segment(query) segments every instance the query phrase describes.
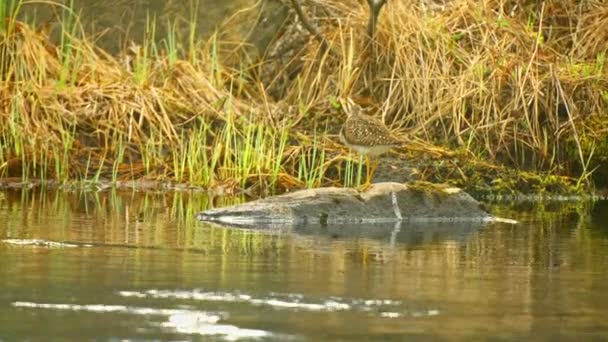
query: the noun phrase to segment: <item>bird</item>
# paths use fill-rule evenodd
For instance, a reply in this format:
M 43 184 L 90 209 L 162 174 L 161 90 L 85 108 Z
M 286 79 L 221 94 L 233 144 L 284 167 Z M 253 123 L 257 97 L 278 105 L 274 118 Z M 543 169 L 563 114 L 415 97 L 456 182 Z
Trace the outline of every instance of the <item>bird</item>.
M 382 121 L 377 118 L 363 114 L 360 106 L 348 100 L 341 105 L 348 116 L 341 128 L 339 136 L 340 140 L 344 145 L 366 157 L 367 167 L 366 187 L 371 184 L 371 179 L 377 166 L 377 158 L 374 167 L 370 169 L 370 157 L 376 157 L 384 153 L 388 152 L 391 148 L 404 146 L 404 142 L 393 134 Z

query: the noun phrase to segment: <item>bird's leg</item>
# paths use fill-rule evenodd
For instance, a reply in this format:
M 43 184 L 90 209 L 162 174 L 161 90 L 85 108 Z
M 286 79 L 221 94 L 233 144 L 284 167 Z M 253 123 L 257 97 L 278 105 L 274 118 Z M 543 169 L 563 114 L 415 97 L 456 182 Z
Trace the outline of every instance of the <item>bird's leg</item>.
M 373 176 L 375 173 L 377 169 L 379 162 L 379 161 L 378 157 L 376 157 L 373 162 L 372 173 L 372 177 L 370 177 L 370 181 L 373 177 Z
M 363 191 L 367 190 L 371 185 L 372 178 L 375 168 L 372 169 L 370 159 L 368 155 L 365 155 L 366 161 L 366 178 L 365 183 L 359 186 L 357 190 Z
M 367 154 L 366 156 L 366 169 L 367 173 L 366 178 L 366 184 L 371 185 L 372 178 L 373 174 L 373 169 L 372 169 L 370 157 Z

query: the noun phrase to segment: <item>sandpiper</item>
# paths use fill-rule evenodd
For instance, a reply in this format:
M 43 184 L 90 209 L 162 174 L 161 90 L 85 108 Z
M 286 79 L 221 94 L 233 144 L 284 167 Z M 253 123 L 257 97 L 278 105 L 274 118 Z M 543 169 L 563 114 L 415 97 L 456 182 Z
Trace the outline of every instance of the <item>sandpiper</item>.
M 403 145 L 403 141 L 399 138 L 395 137 L 382 121 L 374 117 L 363 114 L 360 106 L 349 101 L 348 106 L 343 106 L 348 117 L 342 126 L 340 133 L 340 141 L 345 145 L 361 154 L 366 156 L 368 167 L 366 185 L 371 184 L 371 178 L 377 165 L 377 159 L 374 166 L 370 171 L 369 164 L 369 157 L 375 157 L 388 151 L 394 147 L 399 147 Z

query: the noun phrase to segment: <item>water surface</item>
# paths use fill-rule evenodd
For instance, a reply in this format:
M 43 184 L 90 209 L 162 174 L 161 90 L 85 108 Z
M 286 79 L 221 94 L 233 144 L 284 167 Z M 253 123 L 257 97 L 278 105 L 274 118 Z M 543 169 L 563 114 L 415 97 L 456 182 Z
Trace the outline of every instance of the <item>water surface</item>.
M 175 193 L 76 193 L 29 191 L 0 192 L 0 340 L 44 341 L 64 340 L 131 341 L 287 340 L 302 341 L 343 340 L 460 340 L 481 339 L 504 340 L 602 340 L 608 336 L 608 224 L 608 203 L 590 202 L 495 204 L 491 209 L 501 216 L 521 220 L 521 225 L 417 225 L 291 229 L 264 231 L 220 228 L 195 222 L 194 214 L 205 207 L 226 205 L 239 199 L 209 199 L 202 195 Z

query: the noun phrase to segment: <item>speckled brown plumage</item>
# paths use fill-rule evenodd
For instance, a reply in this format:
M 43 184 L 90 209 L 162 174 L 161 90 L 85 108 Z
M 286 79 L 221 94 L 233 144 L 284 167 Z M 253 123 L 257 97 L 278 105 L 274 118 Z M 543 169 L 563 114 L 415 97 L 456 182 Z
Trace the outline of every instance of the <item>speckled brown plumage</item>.
M 394 136 L 384 124 L 383 122 L 376 118 L 362 114 L 360 108 L 354 107 L 347 119 L 344 123 L 340 132 L 340 139 L 346 145 L 360 153 L 370 155 L 378 155 L 388 151 L 392 147 L 397 147 L 403 145 L 402 141 Z

